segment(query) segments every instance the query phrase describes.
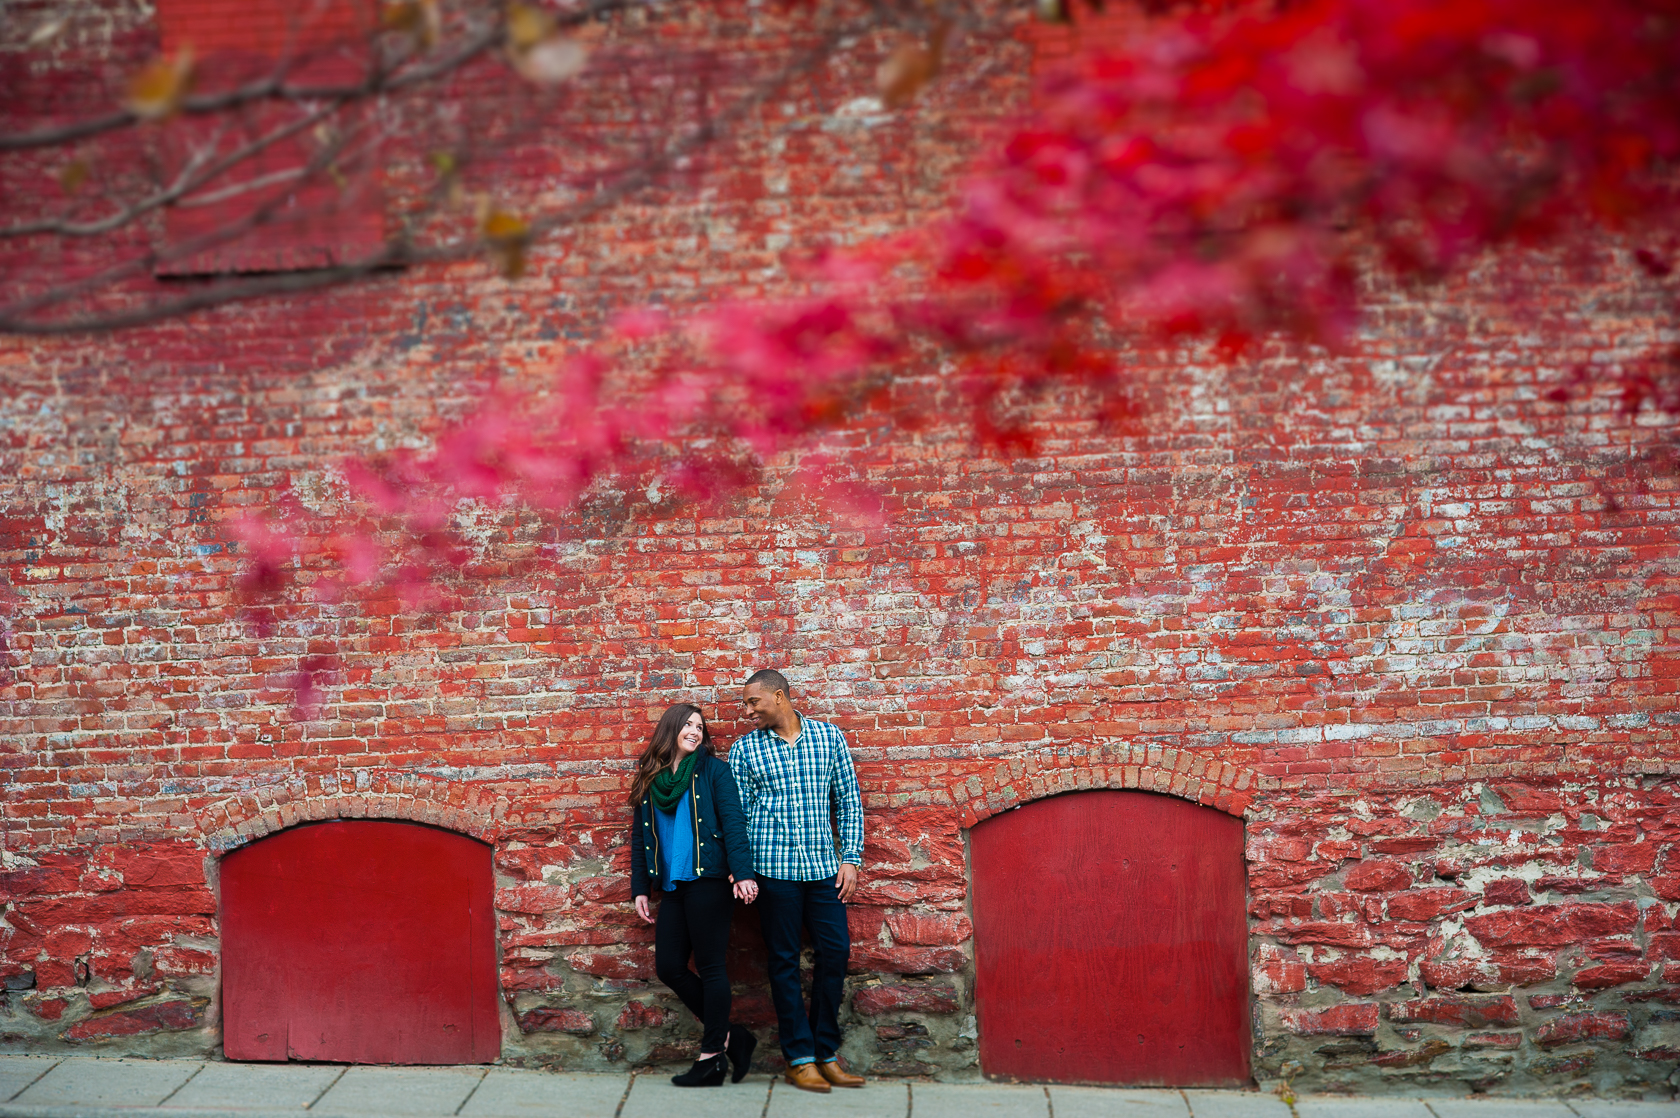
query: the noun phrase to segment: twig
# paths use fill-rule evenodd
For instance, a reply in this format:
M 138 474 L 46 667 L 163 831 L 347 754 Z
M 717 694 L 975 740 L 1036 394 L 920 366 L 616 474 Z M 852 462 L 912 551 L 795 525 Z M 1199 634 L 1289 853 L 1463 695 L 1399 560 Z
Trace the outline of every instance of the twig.
M 453 52 L 392 72 L 387 77 L 350 84 L 322 85 L 291 85 L 284 78 L 295 63 L 288 59 L 262 79 L 218 93 L 194 95 L 183 99 L 180 111 L 188 116 L 211 114 L 265 100 L 315 101 L 360 99 L 383 93 L 397 92 L 443 77 L 503 42 L 506 26 L 499 20 L 470 34 Z M 138 115 L 126 109 L 87 119 L 12 133 L 0 133 L 0 151 L 18 151 L 59 145 L 140 123 Z M 560 26 L 576 26 L 613 11 L 642 3 L 646 0 L 593 0 L 587 7 L 556 16 Z
M 345 102 L 339 101 L 320 108 L 249 143 L 217 161 L 201 174 L 195 174 L 215 150 L 215 141 L 193 156 L 170 186 L 103 219 L 83 223 L 71 222 L 60 219 L 46 219 L 0 228 L 0 238 L 50 234 L 75 237 L 93 236 L 111 232 L 156 209 L 180 202 L 184 197 L 277 142 L 290 137 L 333 115 Z M 181 204 L 209 204 L 203 198 Z
M 121 311 L 44 321 L 29 316 L 35 311 L 58 304 L 115 281 L 150 270 L 161 262 L 191 255 L 240 235 L 266 219 L 283 197 L 254 212 L 232 227 L 159 253 L 151 253 L 100 274 L 0 309 L 0 334 L 61 335 L 129 328 L 217 306 L 279 294 L 292 294 L 342 286 L 381 270 L 410 265 L 458 261 L 479 254 L 484 246 L 476 239 L 421 250 L 405 242 L 392 243 L 360 261 L 306 272 L 274 274 L 249 279 L 221 281 L 188 294 Z M 825 33 L 816 44 L 787 65 L 771 79 L 657 155 L 620 172 L 614 180 L 587 199 L 531 219 L 532 233 L 547 232 L 584 221 L 654 183 L 683 159 L 701 149 L 827 58 L 843 40 L 868 30 L 872 23 L 848 24 Z M 320 171 L 338 151 L 336 146 L 312 160 L 310 174 Z

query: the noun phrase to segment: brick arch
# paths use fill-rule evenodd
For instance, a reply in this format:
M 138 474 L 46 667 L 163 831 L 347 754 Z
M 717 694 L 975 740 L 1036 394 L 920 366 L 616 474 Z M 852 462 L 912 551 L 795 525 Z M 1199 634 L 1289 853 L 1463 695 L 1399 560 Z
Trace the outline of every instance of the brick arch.
M 196 821 L 208 847 L 222 853 L 295 824 L 334 819 L 393 819 L 432 824 L 493 844 L 498 833 L 498 799 L 463 783 L 398 771 L 363 770 L 338 774 L 311 774 L 272 784 L 217 801 L 197 813 Z
M 1021 754 L 998 763 L 989 773 L 973 776 L 953 787 L 953 799 L 959 810 L 961 827 L 968 828 L 996 814 L 1031 801 L 1061 793 L 1092 789 L 1131 789 L 1164 793 L 1209 806 L 1238 817 L 1246 816 L 1257 793 L 1276 787 L 1277 779 L 1259 775 L 1252 770 L 1189 751 L 1155 746 L 1130 746 L 1118 743 L 1092 743 L 1082 751 L 1049 750 Z

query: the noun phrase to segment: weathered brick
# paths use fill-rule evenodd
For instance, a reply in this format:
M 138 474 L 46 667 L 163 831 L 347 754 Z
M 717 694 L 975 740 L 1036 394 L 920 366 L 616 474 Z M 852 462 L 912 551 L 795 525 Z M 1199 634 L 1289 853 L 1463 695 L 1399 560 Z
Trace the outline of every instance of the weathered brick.
M 1581 989 L 1602 989 L 1646 980 L 1650 975 L 1652 964 L 1642 961 L 1624 961 L 1607 963 L 1578 969 L 1571 978 L 1572 984 Z
M 967 964 L 967 958 L 961 950 L 948 947 L 910 947 L 898 946 L 887 948 L 854 944 L 851 952 L 849 968 L 852 973 L 873 973 L 915 975 L 950 973 L 962 970 Z
M 518 1019 L 519 1027 L 523 1033 L 542 1032 L 561 1032 L 578 1036 L 592 1035 L 596 1027 L 594 1020 L 590 1015 L 576 1009 L 548 1007 L 544 1006 L 532 1009 L 520 1015 Z
M 928 984 L 904 984 L 885 983 L 861 988 L 853 995 L 852 1006 L 857 1013 L 868 1016 L 897 1012 L 910 1012 L 934 1014 L 952 1014 L 959 1008 L 955 992 L 947 987 Z
M 629 1001 L 618 1015 L 616 1023 L 617 1028 L 622 1031 L 635 1031 L 663 1025 L 670 1015 L 662 1008 L 638 1001 Z
M 629 978 L 650 979 L 654 976 L 652 951 L 645 949 L 633 949 L 613 954 L 584 952 L 568 955 L 564 959 L 574 970 L 580 973 L 611 978 Z
M 1534 1032 L 1535 1043 L 1541 1047 L 1546 1048 L 1592 1040 L 1623 1040 L 1631 1034 L 1630 1017 L 1625 1013 L 1608 1013 L 1598 1012 L 1566 1015 L 1542 1022 Z
M 113 1012 L 79 1021 L 61 1034 L 67 1041 L 87 1041 L 191 1028 L 199 1024 L 203 1014 L 202 1005 L 191 1001 L 175 1000 L 132 1009 Z
M 1490 906 L 1503 905 L 1529 905 L 1532 901 L 1528 882 L 1519 878 L 1503 878 L 1487 882 L 1483 888 L 1483 903 Z
M 1386 1003 L 1383 1013 L 1394 1022 L 1443 1024 L 1464 1028 L 1479 1028 L 1491 1025 L 1511 1025 L 1519 1022 L 1518 1008 L 1512 996 L 1481 997 L 1449 995 Z
M 1392 919 L 1420 922 L 1434 920 L 1442 916 L 1466 910 L 1475 906 L 1480 898 L 1475 894 L 1465 890 L 1449 888 L 1428 888 L 1393 894 L 1387 901 L 1387 913 Z
M 1370 892 L 1383 892 L 1404 888 L 1412 882 L 1412 873 L 1405 864 L 1387 859 L 1369 859 L 1349 866 L 1343 881 L 1350 890 Z
M 1364 956 L 1352 956 L 1331 962 L 1309 964 L 1305 970 L 1317 981 L 1356 996 L 1368 996 L 1395 987 L 1406 980 L 1408 967 L 1404 959 L 1377 960 Z
M 951 946 L 965 943 L 972 937 L 973 929 L 969 919 L 961 913 L 939 914 L 907 913 L 894 913 L 885 918 L 895 942 L 902 944 L 928 946 Z
M 1378 1024 L 1378 1006 L 1374 1003 L 1355 1003 L 1335 1006 L 1320 1010 L 1288 1009 L 1280 1011 L 1280 1023 L 1286 1032 L 1302 1036 L 1370 1036 L 1375 1034 Z
M 1254 991 L 1262 995 L 1297 993 L 1306 989 L 1306 968 L 1295 951 L 1269 944 L 1262 944 L 1257 950 L 1257 959 L 1253 977 Z
M 1465 918 L 1465 928 L 1487 947 L 1564 946 L 1606 936 L 1627 934 L 1638 922 L 1638 910 L 1632 903 L 1615 904 L 1541 905 L 1526 909 L 1473 915 Z

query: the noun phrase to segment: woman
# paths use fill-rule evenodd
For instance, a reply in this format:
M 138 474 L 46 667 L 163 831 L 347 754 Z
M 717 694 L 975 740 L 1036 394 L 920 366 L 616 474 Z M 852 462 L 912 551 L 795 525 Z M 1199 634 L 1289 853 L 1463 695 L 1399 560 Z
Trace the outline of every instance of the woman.
M 726 763 L 711 755 L 709 731 L 699 707 L 681 702 L 664 712 L 638 765 L 630 796 L 636 814 L 631 835 L 633 896 L 637 913 L 655 927 L 655 972 L 704 1024 L 700 1055 L 689 1071 L 671 1079 L 678 1086 L 719 1086 L 733 1063 L 733 1081 L 739 1082 L 747 1072 L 757 1040 L 747 1028 L 729 1023 L 731 995 L 725 959 L 735 896 L 750 904 L 758 896 L 752 854 L 735 781 Z M 649 908 L 653 891 L 662 897 L 656 921 Z M 691 952 L 699 977 L 687 966 Z

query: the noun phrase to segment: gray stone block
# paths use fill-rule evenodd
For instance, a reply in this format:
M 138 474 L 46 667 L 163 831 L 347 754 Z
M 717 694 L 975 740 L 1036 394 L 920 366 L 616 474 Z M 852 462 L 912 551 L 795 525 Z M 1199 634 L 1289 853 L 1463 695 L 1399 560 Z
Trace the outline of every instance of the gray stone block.
M 956 1084 L 916 1083 L 911 1085 L 912 1111 L 916 1118 L 1049 1118 L 1049 1103 L 1044 1088 L 1036 1086 L 990 1084 L 961 1085 Z
M 1502 1098 L 1459 1098 L 1455 1099 L 1431 1099 L 1428 1104 L 1438 1118 L 1575 1118 L 1575 1112 L 1566 1104 L 1558 1100 Z
M 8 1102 L 47 1072 L 61 1060 L 56 1057 L 12 1055 L 0 1056 L 0 1103 Z
M 1680 1102 L 1669 1101 L 1652 1102 L 1599 1100 L 1571 1100 L 1569 1105 L 1580 1118 L 1680 1118 Z
M 311 1109 L 319 1113 L 436 1116 L 453 1115 L 484 1078 L 488 1069 L 481 1067 L 426 1067 L 412 1068 L 355 1066 L 346 1070 L 344 1074 Z
M 1290 1118 L 1289 1106 L 1274 1094 L 1264 1091 L 1189 1090 L 1185 1092 L 1193 1118 Z
M 837 1089 L 826 1095 L 800 1090 L 782 1081 L 774 1082 L 767 1118 L 824 1118 L 831 1115 L 843 1115 L 849 1118 L 906 1118 L 910 1111 L 908 1086 L 904 1081 L 873 1079 L 862 1089 Z
M 1189 1112 L 1183 1096 L 1178 1091 L 1157 1089 L 1074 1087 L 1050 1085 L 1049 1095 L 1055 1118 L 1188 1118 Z
M 271 1110 L 308 1108 L 345 1070 L 337 1066 L 277 1064 L 209 1063 L 163 1104 L 168 1109 L 196 1108 L 203 1109 Z
M 770 1092 L 770 1079 L 764 1076 L 750 1075 L 739 1084 L 727 1082 L 716 1088 L 679 1088 L 670 1083 L 671 1070 L 656 1070 L 636 1075 L 620 1118 L 753 1118 L 762 1113 Z
M 1298 1118 L 1434 1118 L 1425 1101 L 1415 1099 L 1347 1097 L 1328 1095 L 1298 1097 L 1295 1106 Z
M 197 1061 L 114 1059 L 74 1057 L 65 1059 L 11 1101 L 21 1105 L 57 1106 L 61 1105 L 155 1107 L 187 1081 L 203 1065 Z
M 545 1118 L 613 1118 L 629 1084 L 629 1074 L 591 1075 L 500 1068 L 491 1070 L 460 1111 L 462 1118 L 512 1118 L 541 1115 Z

